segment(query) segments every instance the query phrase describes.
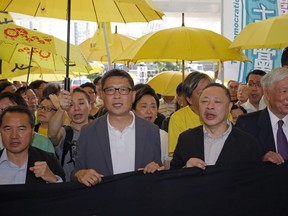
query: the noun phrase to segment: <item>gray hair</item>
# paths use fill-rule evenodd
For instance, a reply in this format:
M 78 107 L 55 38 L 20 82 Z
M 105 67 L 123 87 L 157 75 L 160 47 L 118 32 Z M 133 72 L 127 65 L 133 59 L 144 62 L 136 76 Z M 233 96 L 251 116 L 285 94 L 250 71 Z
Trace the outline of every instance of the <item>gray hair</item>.
M 264 91 L 268 89 L 276 83 L 274 82 L 277 82 L 286 78 L 288 78 L 288 68 L 281 67 L 273 69 L 271 72 L 269 72 L 264 76 L 261 78 L 261 85 Z

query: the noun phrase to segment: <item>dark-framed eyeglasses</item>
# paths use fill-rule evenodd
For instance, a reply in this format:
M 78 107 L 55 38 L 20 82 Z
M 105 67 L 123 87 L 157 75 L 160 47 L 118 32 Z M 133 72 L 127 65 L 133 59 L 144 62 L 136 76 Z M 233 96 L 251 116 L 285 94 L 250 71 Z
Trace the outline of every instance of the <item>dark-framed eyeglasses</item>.
M 41 105 L 37 105 L 37 110 L 42 110 L 46 111 L 46 112 L 57 111 L 57 109 L 52 107 L 48 107 Z
M 128 95 L 131 91 L 132 89 L 128 87 L 119 87 L 121 88 L 107 87 L 109 88 L 104 88 L 103 91 L 106 95 L 114 95 L 116 92 L 117 89 L 118 91 L 121 95 Z

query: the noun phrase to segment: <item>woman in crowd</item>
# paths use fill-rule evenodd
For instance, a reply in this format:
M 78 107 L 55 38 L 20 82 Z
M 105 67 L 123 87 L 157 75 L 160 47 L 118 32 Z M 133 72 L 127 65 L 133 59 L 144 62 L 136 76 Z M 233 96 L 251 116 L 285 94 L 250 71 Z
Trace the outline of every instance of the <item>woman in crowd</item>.
M 51 98 L 43 98 L 40 103 L 37 107 L 37 118 L 39 123 L 35 125 L 35 126 L 34 130 L 40 134 L 44 135 L 44 136 L 48 137 L 48 128 L 49 122 L 52 118 L 54 114 L 55 114 L 57 110 L 50 99 Z
M 132 106 L 132 109 L 136 115 L 152 123 L 154 122 L 157 116 L 157 112 L 159 107 L 159 99 L 155 92 L 149 85 L 146 85 L 141 88 L 139 88 L 136 92 L 135 100 Z M 165 131 L 160 129 L 161 149 L 161 158 L 165 169 L 169 169 L 170 167 L 170 162 L 171 158 L 169 157 L 168 156 L 168 135 Z
M 96 86 L 92 83 L 87 82 L 87 83 L 81 85 L 80 87 L 89 95 L 90 99 L 91 111 L 90 109 L 89 119 L 95 119 L 99 110 L 99 108 L 96 103 L 96 98 L 97 94 L 96 90 Z

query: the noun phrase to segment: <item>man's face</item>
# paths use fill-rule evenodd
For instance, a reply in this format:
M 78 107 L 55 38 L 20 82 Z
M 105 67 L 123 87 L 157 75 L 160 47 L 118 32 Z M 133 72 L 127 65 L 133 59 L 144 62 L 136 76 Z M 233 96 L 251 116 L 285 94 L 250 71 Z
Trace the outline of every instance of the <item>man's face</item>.
M 218 87 L 209 87 L 203 91 L 200 97 L 199 104 L 199 113 L 205 125 L 209 128 L 222 127 L 226 127 L 227 123 L 228 114 L 229 114 L 232 104 L 226 95 L 224 90 L 222 88 Z
M 124 116 L 128 114 L 131 108 L 135 98 L 135 91 L 131 91 L 126 95 L 120 94 L 119 90 L 116 90 L 114 94 L 110 95 L 108 95 L 105 91 L 105 89 L 111 88 L 128 88 L 132 89 L 132 87 L 129 83 L 127 78 L 115 76 L 116 77 L 109 77 L 106 81 L 104 86 L 103 87 L 104 92 L 102 92 L 102 96 L 104 103 L 105 106 L 111 116 Z
M 44 87 L 48 84 L 44 83 L 43 83 L 36 89 L 34 89 L 35 95 L 36 93 L 37 98 L 41 99 L 43 96 L 43 91 Z
M 237 98 L 237 94 L 239 83 L 240 82 L 234 81 L 230 81 L 228 87 L 231 97 L 231 100 L 236 100 Z
M 252 74 L 249 77 L 247 85 L 248 87 L 248 96 L 250 103 L 254 105 L 255 104 L 259 105 L 259 103 L 263 95 L 263 91 L 261 86 L 260 81 L 262 77 L 263 76 Z
M 4 110 L 11 106 L 16 106 L 17 104 L 9 100 L 11 99 L 8 98 L 4 98 L 0 100 L 0 116 Z
M 67 111 L 67 112 L 69 116 L 72 121 L 73 122 L 80 125 L 85 124 L 88 122 L 88 116 L 90 112 L 91 108 L 91 106 L 87 99 L 86 95 L 80 92 L 74 92 L 72 96 L 72 104 Z
M 24 152 L 27 151 L 32 141 L 34 130 L 31 126 L 27 114 L 14 112 L 15 113 L 6 113 L 4 117 L 3 116 L 3 121 L 0 127 L 0 131 L 4 147 L 7 149 L 8 155 L 11 154 L 19 154 Z
M 288 78 L 285 78 L 285 79 L 278 81 L 271 85 L 271 87 L 264 91 L 265 98 L 268 100 L 270 110 L 279 118 L 281 119 L 287 115 L 288 113 Z
M 21 94 L 21 95 L 25 100 L 27 104 L 30 111 L 35 112 L 37 108 L 38 103 L 38 99 L 37 99 L 36 95 L 33 90 L 29 89 L 27 91 Z
M 210 81 L 206 79 L 201 79 L 203 80 L 200 80 L 197 86 L 192 93 L 193 94 L 189 97 L 191 98 L 186 98 L 190 105 L 190 106 L 195 113 L 198 114 L 199 112 L 199 98 L 204 88 L 209 84 L 210 84 Z

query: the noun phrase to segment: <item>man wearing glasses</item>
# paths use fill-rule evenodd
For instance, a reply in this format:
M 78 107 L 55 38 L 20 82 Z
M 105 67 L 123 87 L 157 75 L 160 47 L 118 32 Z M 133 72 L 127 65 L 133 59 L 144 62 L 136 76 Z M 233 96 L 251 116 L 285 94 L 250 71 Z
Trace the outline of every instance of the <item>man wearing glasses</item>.
M 248 113 L 254 112 L 259 110 L 259 104 L 261 99 L 263 95 L 263 90 L 260 83 L 261 78 L 266 74 L 266 72 L 261 70 L 253 70 L 248 74 L 246 78 L 246 82 L 248 87 L 248 100 L 244 103 L 241 106 L 247 110 L 247 114 Z
M 151 173 L 165 169 L 162 165 L 161 158 L 159 127 L 134 115 L 131 109 L 135 96 L 135 91 L 133 91 L 134 84 L 133 80 L 129 74 L 122 70 L 114 69 L 105 73 L 102 79 L 102 97 L 106 108 L 108 112 L 106 114 L 82 128 L 77 145 L 77 154 L 75 164 L 75 179 L 89 187 L 101 182 L 102 177 L 115 174 L 139 170 L 143 170 L 144 173 Z

